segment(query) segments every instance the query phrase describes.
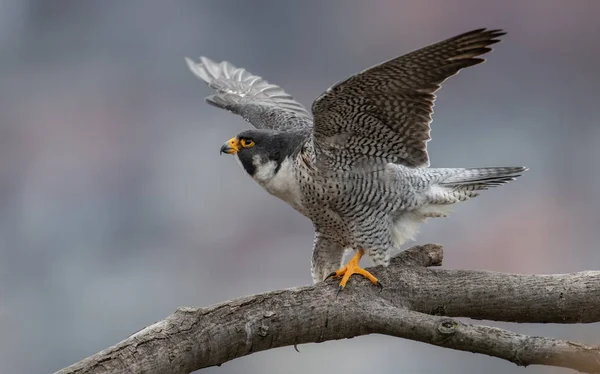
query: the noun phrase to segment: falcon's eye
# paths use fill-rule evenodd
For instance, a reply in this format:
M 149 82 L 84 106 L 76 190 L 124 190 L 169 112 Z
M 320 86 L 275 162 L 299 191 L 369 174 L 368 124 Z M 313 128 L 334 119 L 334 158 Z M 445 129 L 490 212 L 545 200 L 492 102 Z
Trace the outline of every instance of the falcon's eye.
M 242 147 L 247 148 L 254 146 L 254 141 L 247 139 L 242 139 L 241 138 L 240 143 L 242 146 Z

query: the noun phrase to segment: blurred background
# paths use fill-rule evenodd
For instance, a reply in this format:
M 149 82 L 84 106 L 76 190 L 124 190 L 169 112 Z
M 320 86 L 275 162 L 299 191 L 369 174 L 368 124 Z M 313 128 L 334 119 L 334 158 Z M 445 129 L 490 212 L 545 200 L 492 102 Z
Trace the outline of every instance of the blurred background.
M 0 373 L 50 373 L 109 346 L 183 306 L 203 306 L 252 293 L 309 284 L 313 230 L 309 221 L 264 191 L 240 170 L 233 158 L 218 155 L 220 144 L 248 126 L 242 119 L 203 103 L 210 90 L 187 69 L 183 56 L 228 60 L 280 85 L 306 106 L 331 84 L 369 66 L 454 35 L 479 27 L 504 28 L 509 32 L 484 64 L 467 70 L 447 82 L 436 103 L 430 151 L 433 167 L 462 167 L 527 165 L 531 170 L 519 180 L 459 206 L 448 220 L 432 220 L 422 228 L 418 243 L 444 243 L 446 268 L 473 268 L 522 273 L 548 273 L 600 269 L 600 249 L 597 244 L 600 206 L 596 195 L 600 189 L 600 133 L 597 88 L 600 84 L 599 2 L 594 0 L 562 1 L 540 0 L 520 1 L 302 1 L 86 1 L 0 0 L 0 309 Z M 390 373 L 564 373 L 568 371 L 536 367 L 519 368 L 502 360 L 375 335 L 349 340 L 299 346 L 300 354 L 289 347 L 256 354 L 204 371 L 208 373 L 291 373 L 344 371 Z M 600 324 L 577 326 L 494 324 L 517 331 L 599 344 Z

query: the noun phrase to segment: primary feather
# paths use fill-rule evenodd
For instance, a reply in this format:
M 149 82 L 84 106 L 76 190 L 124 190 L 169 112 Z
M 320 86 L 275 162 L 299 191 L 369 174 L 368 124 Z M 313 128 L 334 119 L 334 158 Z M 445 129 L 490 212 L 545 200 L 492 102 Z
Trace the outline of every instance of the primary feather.
M 286 130 L 312 126 L 312 118 L 305 108 L 277 85 L 270 84 L 262 78 L 252 74 L 241 68 L 237 68 L 228 62 L 217 63 L 205 57 L 200 57 L 200 62 L 195 62 L 186 57 L 187 63 L 192 72 L 207 83 L 217 92 L 207 97 L 206 101 L 210 104 L 220 108 L 225 109 L 241 116 L 256 127 L 277 130 Z

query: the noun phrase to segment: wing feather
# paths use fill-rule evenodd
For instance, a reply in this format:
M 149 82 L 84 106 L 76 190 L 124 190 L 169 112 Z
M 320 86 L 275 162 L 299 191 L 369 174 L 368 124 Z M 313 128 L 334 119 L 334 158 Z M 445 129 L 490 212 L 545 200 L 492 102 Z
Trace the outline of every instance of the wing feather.
M 205 99 L 211 105 L 224 109 L 241 116 L 257 128 L 263 128 L 283 131 L 304 128 L 309 128 L 313 125 L 310 113 L 301 104 L 296 101 L 280 87 L 269 83 L 261 77 L 254 75 L 242 68 L 238 68 L 226 61 L 217 63 L 205 57 L 200 57 L 200 62 L 196 62 L 186 57 L 186 61 L 191 71 L 217 92 Z
M 497 30 L 478 29 L 454 37 L 407 54 L 367 69 L 331 87 L 314 101 L 312 108 L 315 123 L 313 129 L 318 163 L 328 168 L 351 169 L 364 162 L 392 162 L 411 167 L 425 167 L 430 164 L 426 146 L 430 138 L 430 126 L 436 92 L 447 78 L 458 73 L 463 68 L 478 64 L 484 61 L 479 55 L 490 52 L 489 46 L 498 42 L 504 32 Z

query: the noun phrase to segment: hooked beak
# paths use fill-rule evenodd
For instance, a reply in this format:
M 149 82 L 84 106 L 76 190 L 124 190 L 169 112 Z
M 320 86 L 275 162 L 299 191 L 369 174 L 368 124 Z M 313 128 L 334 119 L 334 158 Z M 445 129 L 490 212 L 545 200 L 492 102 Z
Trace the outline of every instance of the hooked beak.
M 239 140 L 235 137 L 231 139 L 224 143 L 220 149 L 220 154 L 224 153 L 229 154 L 236 154 L 239 150 Z

